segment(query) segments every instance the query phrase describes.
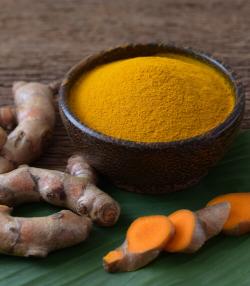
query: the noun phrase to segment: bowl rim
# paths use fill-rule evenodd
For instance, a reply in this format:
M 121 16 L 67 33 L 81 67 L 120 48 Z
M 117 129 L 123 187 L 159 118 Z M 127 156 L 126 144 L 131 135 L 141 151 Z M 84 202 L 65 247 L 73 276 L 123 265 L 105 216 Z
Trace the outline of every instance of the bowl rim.
M 199 143 L 204 142 L 204 139 L 214 139 L 219 137 L 225 130 L 229 129 L 240 116 L 244 113 L 245 103 L 245 94 L 243 86 L 239 78 L 232 68 L 210 54 L 190 47 L 178 46 L 174 44 L 166 44 L 151 43 L 147 44 L 131 44 L 120 46 L 100 52 L 85 58 L 73 66 L 66 74 L 61 84 L 59 91 L 59 109 L 65 116 L 77 129 L 91 137 L 104 142 L 135 149 L 162 149 L 170 147 L 175 147 L 190 143 Z M 68 95 L 71 87 L 83 73 L 83 69 L 87 69 L 84 72 L 91 70 L 99 65 L 114 61 L 121 59 L 131 58 L 141 56 L 148 56 L 163 53 L 169 52 L 183 55 L 194 58 L 211 65 L 222 73 L 227 78 L 234 88 L 236 102 L 234 108 L 224 121 L 213 128 L 202 134 L 181 140 L 164 142 L 140 142 L 121 139 L 110 136 L 93 129 L 81 122 L 71 111 L 67 102 Z M 150 54 L 148 53 L 144 54 L 144 48 L 152 49 L 152 52 L 157 49 L 163 49 L 159 52 Z M 138 54 L 136 55 L 129 56 L 128 50 L 132 53 L 135 49 Z M 115 55 L 115 59 L 109 59 L 110 54 Z M 126 57 L 121 57 L 122 53 L 126 54 Z

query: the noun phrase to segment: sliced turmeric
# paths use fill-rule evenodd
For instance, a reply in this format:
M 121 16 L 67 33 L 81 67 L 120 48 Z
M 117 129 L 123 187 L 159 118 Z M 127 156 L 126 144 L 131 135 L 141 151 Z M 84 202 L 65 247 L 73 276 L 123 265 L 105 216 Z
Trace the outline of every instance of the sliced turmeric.
M 250 232 L 250 193 L 230 193 L 216 197 L 209 202 L 208 205 L 212 206 L 213 205 L 222 202 L 229 202 L 231 205 L 231 211 L 228 219 L 224 225 L 223 228 L 223 233 L 224 233 L 228 235 L 234 235 L 236 236 L 244 234 Z
M 171 236 L 173 235 L 174 229 L 172 225 L 167 217 L 162 215 L 156 215 L 150 216 L 141 217 L 135 220 L 130 226 L 127 232 L 126 238 L 128 245 L 128 251 L 135 253 L 144 252 L 149 250 L 160 249 L 165 245 L 165 241 L 168 241 Z
M 169 215 L 169 219 L 173 224 L 175 228 L 175 234 L 170 241 L 166 244 L 165 249 L 168 252 L 173 252 L 192 253 L 200 249 L 203 244 L 210 238 L 216 235 L 221 231 L 223 226 L 229 215 L 230 209 L 230 204 L 226 202 L 222 203 L 219 203 L 211 207 L 207 207 L 201 210 L 194 212 L 185 209 L 179 210 Z
M 172 224 L 169 219 L 165 216 L 161 215 L 156 215 L 150 216 L 141 217 L 135 220 L 130 226 L 128 230 L 126 235 L 126 239 L 122 245 L 116 249 L 108 253 L 103 259 L 103 263 L 105 270 L 109 272 L 126 271 L 133 271 L 142 267 L 149 263 L 157 257 L 169 239 L 173 236 L 174 232 L 174 228 Z
M 226 202 L 222 202 L 212 206 L 208 206 L 196 212 L 184 209 L 175 212 L 168 216 L 157 215 L 138 218 L 131 224 L 127 232 L 125 241 L 121 246 L 116 249 L 109 252 L 103 259 L 103 265 L 105 270 L 109 272 L 128 271 L 134 271 L 146 265 L 156 258 L 162 250 L 169 252 L 174 252 L 191 253 L 196 251 L 210 238 L 218 234 L 222 229 L 229 216 L 230 210 L 230 203 Z
M 205 240 L 205 234 L 203 231 L 202 226 L 195 213 L 189 210 L 183 209 L 184 210 L 179 210 L 170 215 L 169 218 L 175 227 L 175 234 L 173 238 L 169 241 L 165 247 L 165 250 L 169 252 L 190 252 L 195 250 L 201 247 Z M 193 241 L 195 236 L 195 242 Z

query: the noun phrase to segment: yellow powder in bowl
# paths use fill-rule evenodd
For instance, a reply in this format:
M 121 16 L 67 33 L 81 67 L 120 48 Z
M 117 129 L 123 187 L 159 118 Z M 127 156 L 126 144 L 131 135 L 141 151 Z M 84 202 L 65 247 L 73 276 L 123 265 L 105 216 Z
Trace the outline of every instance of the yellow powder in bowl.
M 235 102 L 234 90 L 228 80 L 218 71 L 210 65 L 196 59 L 174 54 L 168 54 L 161 56 L 139 57 L 117 61 L 100 66 L 83 75 L 72 88 L 69 100 L 69 105 L 74 114 L 86 125 L 97 131 L 110 136 L 131 141 L 144 142 L 169 142 L 194 137 L 212 129 L 224 121 L 233 109 Z

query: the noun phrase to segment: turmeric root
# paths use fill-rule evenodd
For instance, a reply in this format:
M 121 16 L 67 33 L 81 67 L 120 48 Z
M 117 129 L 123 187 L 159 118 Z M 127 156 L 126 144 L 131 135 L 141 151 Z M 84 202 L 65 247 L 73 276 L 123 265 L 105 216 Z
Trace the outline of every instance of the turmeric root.
M 51 82 L 48 84 L 49 87 L 52 91 L 55 96 L 59 91 L 62 81 L 60 80 L 55 80 Z
M 19 168 L 8 173 L 0 175 L 0 204 L 4 204 L 9 206 L 13 206 L 29 202 L 37 202 L 43 200 L 54 205 L 65 207 L 81 215 L 88 215 L 93 221 L 102 226 L 112 226 L 117 220 L 120 213 L 120 208 L 117 202 L 114 200 L 107 194 L 100 190 L 94 185 L 89 183 L 87 178 L 78 177 L 59 171 L 36 168 L 27 166 L 20 166 Z
M 80 177 L 85 179 L 88 180 L 89 183 L 95 184 L 97 181 L 97 177 L 94 170 L 86 161 L 83 155 L 79 153 L 71 156 L 68 160 L 66 171 L 73 176 Z
M 82 154 L 75 154 L 68 159 L 68 163 L 66 169 L 71 175 L 75 176 L 84 180 L 88 184 L 86 188 L 86 196 L 81 198 L 79 201 L 80 205 L 85 206 L 86 212 L 90 214 L 90 217 L 100 225 L 105 226 L 110 226 L 116 223 L 120 213 L 120 207 L 112 198 L 102 191 L 98 189 L 95 185 L 97 178 L 96 174 L 94 170 L 86 161 Z
M 2 106 L 4 107 L 0 107 L 0 126 L 6 130 L 10 131 L 11 130 L 13 129 L 16 124 L 16 110 L 14 106 Z
M 7 135 L 5 131 L 0 126 L 0 151 L 1 149 L 4 145 L 5 144 L 7 139 Z
M 205 241 L 205 234 L 202 225 L 198 219 L 195 213 L 189 210 L 183 209 L 184 210 L 179 210 L 170 215 L 169 214 L 169 218 L 175 227 L 175 234 L 173 238 L 165 245 L 165 250 L 169 252 L 193 252 L 200 248 Z
M 53 104 L 53 97 L 52 90 L 47 85 L 36 83 L 16 82 L 13 86 L 14 97 L 15 101 L 17 122 L 18 124 L 16 128 L 8 135 L 7 141 L 0 153 L 0 173 L 8 172 L 14 169 L 19 165 L 28 163 L 40 156 L 42 150 L 49 137 L 51 136 L 55 121 L 55 112 Z
M 169 252 L 173 252 L 192 253 L 196 251 L 210 238 L 218 234 L 222 229 L 224 224 L 229 217 L 230 209 L 230 204 L 226 202 L 220 203 L 213 206 L 207 207 L 196 212 L 193 212 L 189 210 L 179 210 L 175 212 L 168 216 L 170 220 L 173 224 L 175 228 L 175 234 L 169 242 L 165 246 L 165 251 Z
M 231 193 L 223 195 L 222 195 L 215 198 L 208 203 L 209 206 L 213 206 L 215 204 L 222 202 L 229 202 L 231 205 L 231 211 L 228 219 L 224 225 L 223 228 L 223 233 L 224 233 L 228 235 L 234 235 L 236 236 L 244 234 L 250 232 L 250 193 Z
M 141 217 L 135 220 L 130 226 L 128 230 L 126 235 L 126 239 L 122 245 L 116 249 L 108 253 L 103 259 L 104 269 L 109 272 L 128 271 L 133 271 L 138 269 L 144 266 L 149 263 L 153 260 L 159 255 L 161 251 L 168 241 L 173 236 L 174 232 L 174 228 L 170 221 L 166 216 L 158 215 L 150 216 Z
M 49 252 L 59 249 L 75 245 L 85 240 L 88 236 L 92 226 L 91 221 L 87 216 L 79 216 L 67 210 L 64 210 L 52 215 L 45 217 L 26 218 L 18 217 L 12 217 L 11 214 L 12 209 L 4 205 L 0 205 L 0 252 L 10 255 L 30 257 L 31 256 L 46 257 Z

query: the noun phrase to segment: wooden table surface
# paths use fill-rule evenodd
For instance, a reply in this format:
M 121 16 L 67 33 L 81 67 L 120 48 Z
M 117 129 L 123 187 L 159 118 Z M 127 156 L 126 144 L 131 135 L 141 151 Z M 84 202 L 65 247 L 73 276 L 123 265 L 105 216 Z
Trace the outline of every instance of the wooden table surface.
M 210 0 L 205 1 L 199 0 L 84 0 L 0 0 L 0 105 L 4 105 L 12 102 L 11 87 L 13 81 L 21 80 L 47 82 L 61 78 L 70 67 L 88 55 L 107 48 L 130 42 L 171 42 L 200 49 L 209 52 L 222 59 L 234 69 L 238 74 L 245 86 L 247 101 L 246 113 L 243 124 L 243 128 L 250 128 L 250 0 L 224 0 L 220 1 Z M 58 117 L 55 134 L 52 143 L 36 165 L 63 170 L 67 157 L 74 150 Z

